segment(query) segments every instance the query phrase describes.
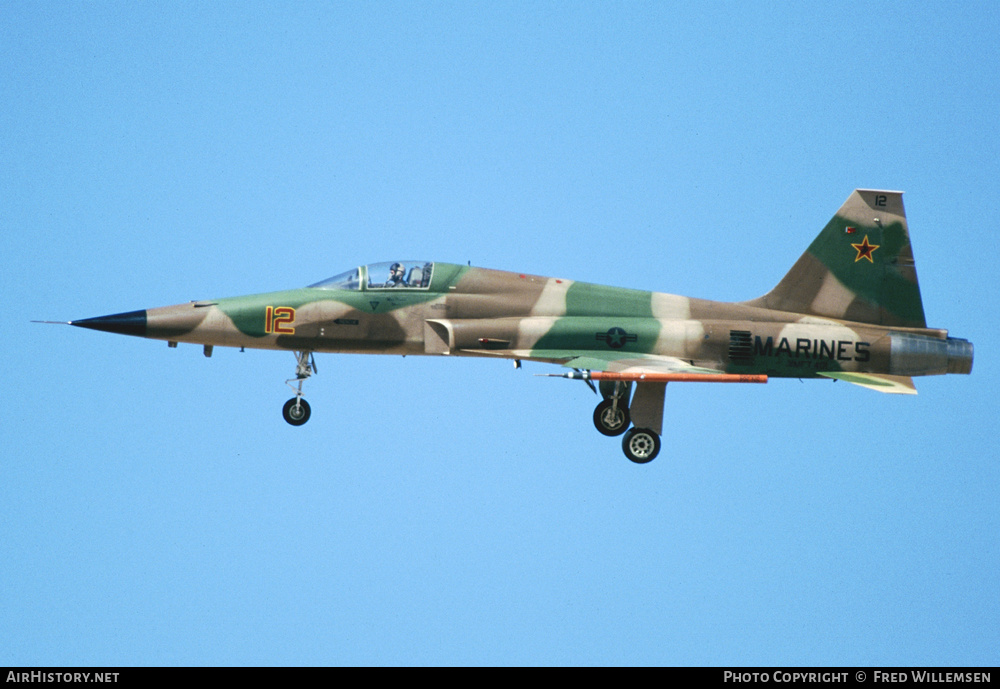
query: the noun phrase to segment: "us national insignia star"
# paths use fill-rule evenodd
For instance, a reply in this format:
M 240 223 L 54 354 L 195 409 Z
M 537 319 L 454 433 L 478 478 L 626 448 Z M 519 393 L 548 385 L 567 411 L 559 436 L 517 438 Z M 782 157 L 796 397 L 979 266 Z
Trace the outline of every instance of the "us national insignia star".
M 617 327 L 612 327 L 605 333 L 595 333 L 595 338 L 599 341 L 604 341 L 611 349 L 619 349 L 625 346 L 626 343 L 637 342 L 637 335 L 628 333 L 623 328 Z
M 873 252 L 881 245 L 873 245 L 869 243 L 867 234 L 865 236 L 861 244 L 851 244 L 852 247 L 856 249 L 857 253 L 855 262 L 857 262 L 864 258 L 868 260 L 870 263 L 874 263 L 872 256 Z

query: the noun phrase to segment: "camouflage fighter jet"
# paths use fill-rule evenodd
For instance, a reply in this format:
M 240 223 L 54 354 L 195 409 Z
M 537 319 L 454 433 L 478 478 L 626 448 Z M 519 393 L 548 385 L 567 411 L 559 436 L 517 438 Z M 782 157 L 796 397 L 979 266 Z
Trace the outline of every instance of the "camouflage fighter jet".
M 638 464 L 652 461 L 660 451 L 665 385 L 673 381 L 763 383 L 770 377 L 837 379 L 887 393 L 916 394 L 911 376 L 972 372 L 973 346 L 967 340 L 948 337 L 947 330 L 927 328 L 900 191 L 855 190 L 788 273 L 770 292 L 751 301 L 727 303 L 437 262 L 402 260 L 358 267 L 304 288 L 148 309 L 68 322 L 79 327 L 167 341 L 172 348 L 180 342 L 202 344 L 208 357 L 216 346 L 293 351 L 297 364 L 295 377 L 286 382 L 295 394 L 283 407 L 284 420 L 295 427 L 306 423 L 312 411 L 302 395 L 302 382 L 316 371 L 314 352 L 491 357 L 552 363 L 571 369 L 555 376 L 586 381 L 602 398 L 592 417 L 598 432 L 608 436 L 624 435 L 622 446 L 627 457 Z

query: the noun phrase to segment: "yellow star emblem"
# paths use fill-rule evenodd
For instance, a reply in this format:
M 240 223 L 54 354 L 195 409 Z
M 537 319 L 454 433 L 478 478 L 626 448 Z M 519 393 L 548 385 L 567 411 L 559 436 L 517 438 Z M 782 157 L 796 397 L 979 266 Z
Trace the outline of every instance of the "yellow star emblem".
M 881 245 L 873 245 L 869 243 L 867 234 L 861 243 L 857 244 L 851 244 L 852 247 L 856 249 L 857 253 L 855 260 L 857 262 L 864 258 L 868 260 L 870 263 L 874 263 L 872 256 L 873 252 Z

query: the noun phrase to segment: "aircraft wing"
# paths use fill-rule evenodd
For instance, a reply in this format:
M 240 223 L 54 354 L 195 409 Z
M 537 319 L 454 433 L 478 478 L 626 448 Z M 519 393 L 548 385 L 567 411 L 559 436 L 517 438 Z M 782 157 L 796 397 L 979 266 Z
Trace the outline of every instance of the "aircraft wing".
M 765 382 L 766 377 L 732 376 L 719 369 L 702 367 L 674 357 L 655 355 L 635 355 L 617 358 L 612 355 L 604 357 L 594 352 L 564 361 L 563 366 L 578 369 L 623 374 L 629 379 L 638 381 L 645 378 L 656 379 L 697 380 L 703 382 L 711 382 L 714 375 L 719 382 L 731 382 L 729 378 L 742 378 L 737 382 Z M 883 393 L 916 395 L 917 391 L 911 377 L 884 374 L 845 372 L 820 372 L 820 376 L 843 381 Z
M 594 392 L 598 392 L 593 381 L 600 381 L 605 398 L 595 413 L 595 422 L 602 433 L 615 436 L 617 432 L 607 432 L 611 427 L 620 428 L 614 424 L 607 426 L 608 414 L 614 414 L 613 402 L 608 396 L 613 388 L 615 395 L 620 394 L 618 384 L 622 382 L 636 385 L 635 394 L 625 401 L 628 417 L 636 429 L 657 434 L 662 432 L 664 393 L 668 382 L 767 383 L 767 375 L 729 374 L 719 368 L 700 366 L 675 357 L 649 354 L 628 354 L 585 352 L 574 356 L 548 359 L 575 370 L 564 374 L 538 374 L 586 381 Z M 615 382 L 615 387 L 607 390 L 602 386 L 606 382 Z
M 632 380 L 642 380 L 645 374 L 651 374 L 650 378 L 689 380 L 699 380 L 706 383 L 714 380 L 709 376 L 719 376 L 719 382 L 727 381 L 731 376 L 718 369 L 699 366 L 677 358 L 659 355 L 631 355 L 627 357 L 603 356 L 597 353 L 589 353 L 564 361 L 563 366 L 578 369 L 626 374 Z M 911 377 L 884 374 L 845 372 L 820 372 L 820 376 L 843 381 L 883 393 L 916 395 L 917 391 Z M 739 382 L 764 382 L 745 378 Z
M 762 383 L 767 381 L 767 375 L 728 374 L 720 368 L 700 366 L 679 358 L 660 355 L 632 353 L 625 355 L 616 353 L 530 350 L 519 351 L 509 350 L 502 352 L 490 352 L 495 354 L 559 364 L 565 367 L 574 369 L 576 373 L 547 375 L 588 380 L 614 380 L 659 382 L 680 381 L 703 382 L 749 382 Z M 820 376 L 843 381 L 888 394 L 918 394 L 911 377 L 885 374 L 848 372 L 818 372 Z
M 563 366 L 572 368 L 606 372 L 638 374 L 649 373 L 661 374 L 686 373 L 716 375 L 722 375 L 724 371 L 713 368 L 700 367 L 678 358 L 660 355 L 653 355 L 635 354 L 624 356 L 610 354 L 603 356 L 597 353 L 588 353 L 563 362 Z
M 721 365 L 717 368 L 695 366 L 690 362 L 674 357 L 653 354 L 604 352 L 580 350 L 526 350 L 507 349 L 485 350 L 462 349 L 461 352 L 480 356 L 489 355 L 506 358 L 557 364 L 573 369 L 606 372 L 636 374 L 648 373 L 655 374 L 675 374 L 724 375 Z
M 560 364 L 565 367 L 574 369 L 573 373 L 559 374 L 535 374 L 573 379 L 657 383 L 676 382 L 766 383 L 769 376 L 762 374 L 727 374 L 721 367 L 697 366 L 691 362 L 679 358 L 653 354 L 631 353 L 624 355 L 612 352 L 605 353 L 583 350 L 491 350 L 488 354 L 510 358 Z M 481 355 L 488 352 L 472 350 L 460 350 Z

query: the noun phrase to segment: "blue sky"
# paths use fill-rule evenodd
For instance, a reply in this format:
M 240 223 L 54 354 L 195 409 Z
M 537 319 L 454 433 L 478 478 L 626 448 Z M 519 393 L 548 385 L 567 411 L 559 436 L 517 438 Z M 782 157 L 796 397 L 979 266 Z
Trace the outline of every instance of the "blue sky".
M 744 3 L 16 3 L 0 10 L 0 285 L 12 312 L 2 322 L 5 394 L 0 402 L 0 665 L 337 664 L 996 665 L 1000 616 L 996 337 L 1000 131 L 1000 11 L 994 3 L 788 3 L 748 9 Z M 920 379 L 918 397 L 886 396 L 845 384 L 777 379 L 766 386 L 669 386 L 661 456 L 637 467 L 591 426 L 594 395 L 578 383 L 532 376 L 552 370 L 540 364 L 322 354 L 305 390 L 314 410 L 310 424 L 292 429 L 279 415 L 295 365 L 291 354 L 220 349 L 208 360 L 198 348 L 27 322 L 31 319 L 64 320 L 309 284 L 359 264 L 404 257 L 447 261 L 723 300 L 756 298 L 778 281 L 855 187 L 903 189 L 928 323 L 976 343 L 974 374 Z

